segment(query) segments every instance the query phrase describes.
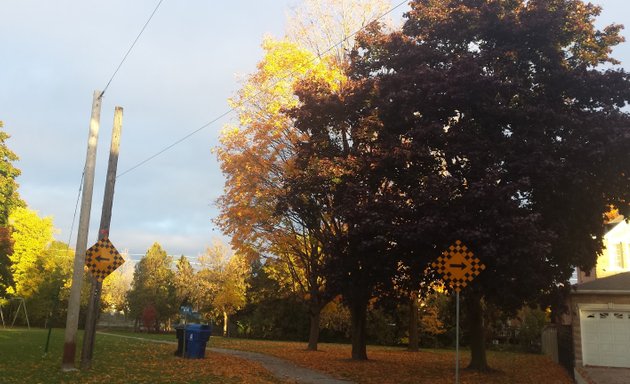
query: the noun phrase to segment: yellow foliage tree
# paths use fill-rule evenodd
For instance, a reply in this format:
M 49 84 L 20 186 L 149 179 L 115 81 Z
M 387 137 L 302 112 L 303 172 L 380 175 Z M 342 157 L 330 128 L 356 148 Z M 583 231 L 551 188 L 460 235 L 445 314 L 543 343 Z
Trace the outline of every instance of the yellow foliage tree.
M 335 0 L 319 1 L 307 0 L 296 10 L 289 22 L 287 37 L 279 40 L 265 37 L 262 46 L 265 53 L 254 74 L 250 75 L 230 103 L 238 115 L 238 124 L 227 126 L 223 131 L 216 152 L 226 179 L 225 191 L 218 202 L 221 213 L 217 223 L 232 239 L 232 245 L 239 253 L 251 257 L 275 257 L 281 262 L 274 263 L 274 276 L 291 287 L 309 303 L 311 322 L 308 348 L 316 351 L 321 310 L 330 299 L 322 269 L 325 256 L 314 232 L 331 225 L 332 217 L 307 217 L 293 210 L 279 216 L 278 206 L 282 204 L 284 192 L 282 183 L 295 165 L 297 148 L 306 137 L 293 126 L 293 121 L 285 112 L 299 106 L 300 102 L 294 92 L 296 85 L 306 79 L 325 84 L 333 91 L 340 91 L 347 81 L 344 69 L 345 56 L 353 41 L 352 34 L 383 13 L 390 3 L 380 0 L 354 0 L 350 2 Z
M 200 301 L 202 309 L 213 312 L 221 316 L 223 321 L 223 335 L 228 336 L 229 317 L 246 304 L 247 277 L 252 273 L 246 258 L 238 254 L 232 254 L 226 245 L 216 240 L 213 245 L 207 249 L 205 254 L 198 258 L 202 269 L 197 273 L 196 280 L 201 294 Z

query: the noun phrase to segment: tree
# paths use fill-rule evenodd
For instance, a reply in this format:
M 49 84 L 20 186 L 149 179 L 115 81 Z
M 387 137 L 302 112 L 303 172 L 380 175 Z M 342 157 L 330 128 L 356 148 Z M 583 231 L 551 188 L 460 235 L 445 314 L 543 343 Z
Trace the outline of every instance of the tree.
M 385 17 L 391 6 L 390 1 L 376 0 L 305 0 L 293 12 L 287 23 L 287 37 L 298 45 L 305 48 L 319 57 L 331 57 L 336 67 L 342 68 L 346 63 L 347 57 L 353 46 L 355 33 L 373 21 L 378 18 L 383 25 L 393 25 L 390 17 Z
M 48 318 L 52 308 L 65 299 L 70 284 L 73 255 L 73 251 L 68 248 L 67 244 L 53 240 L 53 223 L 50 217 L 40 218 L 36 211 L 26 208 L 18 207 L 13 209 L 9 219 L 12 241 L 14 250 L 10 256 L 11 265 L 10 269 L 14 284 L 7 289 L 7 293 L 14 296 L 24 298 L 29 309 L 29 316 L 32 322 L 44 325 L 44 321 Z
M 101 307 L 107 310 L 128 313 L 127 294 L 131 288 L 133 279 L 134 271 L 133 264 L 127 261 L 127 262 L 114 271 L 103 280 L 102 291 Z
M 19 160 L 18 156 L 8 148 L 6 142 L 10 137 L 7 133 L 2 130 L 4 126 L 2 121 L 0 121 L 0 226 L 6 226 L 9 215 L 15 207 L 24 207 L 25 203 L 20 197 L 18 193 L 18 186 L 16 179 L 22 172 L 13 166 L 14 162 Z
M 188 259 L 183 254 L 178 260 L 176 264 L 176 269 L 174 277 L 175 294 L 178 305 L 190 305 L 194 307 L 198 307 L 198 290 L 196 282 L 196 275 L 194 270 Z
M 303 134 L 294 128 L 291 120 L 283 111 L 297 106 L 298 101 L 293 90 L 295 83 L 306 76 L 315 77 L 339 89 L 345 81 L 340 59 L 353 40 L 351 35 L 369 20 L 381 14 L 386 1 L 357 1 L 350 3 L 330 0 L 326 2 L 307 1 L 291 18 L 287 39 L 280 41 L 267 39 L 262 43 L 266 53 L 255 74 L 250 77 L 231 102 L 239 114 L 239 128 L 231 127 L 223 131 L 217 154 L 226 180 L 226 193 L 218 200 L 221 213 L 218 222 L 224 231 L 232 237 L 232 246 L 241 253 L 256 257 L 278 257 L 282 262 L 276 265 L 293 280 L 293 286 L 308 300 L 311 323 L 308 349 L 316 351 L 319 332 L 319 313 L 333 295 L 327 289 L 322 267 L 325 257 L 319 238 L 312 232 L 329 225 L 331 218 L 315 215 L 305 211 L 293 211 L 283 204 L 282 180 L 293 166 L 298 145 L 303 141 Z M 323 48 L 333 46 L 337 49 L 332 53 Z
M 209 312 L 214 312 L 222 316 L 223 326 L 223 336 L 228 336 L 229 317 L 246 304 L 245 294 L 247 289 L 247 279 L 252 271 L 246 259 L 238 254 L 230 255 L 228 248 L 223 244 L 217 241 L 206 252 L 200 259 L 201 268 L 198 274 L 198 281 L 203 294 L 202 303 L 202 308 Z
M 309 132 L 310 142 L 305 145 L 303 168 L 342 163 L 341 183 L 330 183 L 323 188 L 334 191 L 341 213 L 354 204 L 345 221 L 358 235 L 345 241 L 336 259 L 350 263 L 342 271 L 357 267 L 365 271 L 377 260 L 387 260 L 387 244 L 413 251 L 425 265 L 456 239 L 463 240 L 488 267 L 464 292 L 471 344 L 471 369 L 487 370 L 484 342 L 482 300 L 511 312 L 566 284 L 574 266 L 591 267 L 602 247 L 603 219 L 611 204 L 627 214 L 630 209 L 630 155 L 628 151 L 630 118 L 622 109 L 630 98 L 630 76 L 621 69 L 603 69 L 598 65 L 617 62 L 609 56 L 612 47 L 621 41 L 618 24 L 598 30 L 593 25 L 600 8 L 575 0 L 533 1 L 413 0 L 402 32 L 382 34 L 376 25 L 361 36 L 352 58 L 351 82 L 341 96 L 316 83 L 303 85 L 300 95 L 303 106 L 294 115 L 303 132 Z M 363 246 L 379 236 L 388 238 L 381 242 L 382 252 L 364 256 L 354 255 L 353 243 Z M 303 189 L 311 192 L 321 190 L 313 187 L 332 179 L 326 174 Z M 353 137 L 344 147 L 342 129 L 347 129 Z M 304 186 L 309 174 L 303 172 L 294 183 Z M 381 223 L 385 225 L 375 235 L 369 231 Z M 380 209 L 387 198 L 391 211 Z M 377 219 L 370 212 L 382 213 Z
M 130 290 L 127 295 L 129 306 L 130 315 L 138 322 L 143 319 L 149 318 L 154 319 L 155 323 L 153 325 L 155 330 L 159 331 L 161 323 L 170 321 L 168 320 L 177 313 L 174 282 L 174 273 L 171 269 L 172 265 L 172 257 L 168 255 L 156 241 L 147 251 L 145 255 L 136 265 Z M 152 315 L 148 317 L 144 315 L 148 314 L 147 313 Z
M 326 264 L 326 275 L 328 280 L 343 297 L 350 310 L 352 325 L 352 359 L 367 360 L 366 343 L 366 326 L 368 303 L 380 285 L 391 285 L 398 268 L 398 258 L 390 256 L 394 254 L 390 223 L 395 222 L 391 216 L 398 210 L 394 204 L 399 198 L 384 174 L 375 168 L 372 160 L 376 154 L 371 142 L 380 128 L 377 120 L 361 114 L 366 110 L 361 104 L 371 95 L 358 82 L 350 82 L 344 86 L 343 92 L 337 92 L 315 78 L 301 84 L 297 92 L 303 105 L 292 111 L 296 126 L 306 137 L 301 146 L 294 172 L 286 178 L 286 206 L 295 211 L 333 218 L 329 225 L 316 232 L 325 252 L 330 256 Z
M 2 130 L 5 125 L 0 120 L 0 296 L 4 296 L 8 287 L 13 284 L 10 267 L 11 263 L 9 257 L 12 252 L 12 243 L 8 221 L 9 215 L 12 210 L 17 207 L 23 207 L 24 203 L 19 196 L 18 191 L 18 185 L 15 179 L 21 174 L 20 170 L 14 167 L 13 163 L 18 160 L 18 156 L 8 148 L 6 142 L 10 136 Z
M 18 207 L 14 209 L 9 217 L 9 222 L 12 228 L 13 252 L 9 257 L 11 261 L 11 269 L 14 286 L 8 289 L 8 293 L 28 299 L 32 297 L 37 291 L 37 288 L 45 277 L 39 267 L 44 252 L 48 245 L 52 243 L 53 239 L 53 227 L 52 218 L 48 217 L 44 218 L 40 218 L 36 212 L 27 208 Z
M 52 241 L 39 255 L 32 270 L 34 274 L 30 277 L 33 293 L 27 301 L 29 317 L 33 323 L 44 325 L 46 320 L 54 324 L 61 325 L 65 319 L 64 313 L 57 312 L 57 309 L 66 307 L 62 303 L 67 301 L 71 284 L 74 255 L 74 251 L 65 243 L 58 241 Z

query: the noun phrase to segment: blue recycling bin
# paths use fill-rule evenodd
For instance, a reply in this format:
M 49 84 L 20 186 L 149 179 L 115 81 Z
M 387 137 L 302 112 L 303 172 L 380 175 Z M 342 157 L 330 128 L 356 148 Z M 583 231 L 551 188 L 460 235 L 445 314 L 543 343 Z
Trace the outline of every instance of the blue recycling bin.
M 205 357 L 205 352 L 206 346 L 211 334 L 211 330 L 209 325 L 199 324 L 189 324 L 185 326 L 184 333 L 184 346 L 183 357 L 193 359 L 201 359 Z

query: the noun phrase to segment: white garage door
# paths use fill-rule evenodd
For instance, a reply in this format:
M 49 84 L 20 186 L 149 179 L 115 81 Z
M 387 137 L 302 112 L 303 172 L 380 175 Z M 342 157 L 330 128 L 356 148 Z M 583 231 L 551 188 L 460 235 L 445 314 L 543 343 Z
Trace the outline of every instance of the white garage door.
M 620 367 L 630 367 L 630 311 L 601 310 L 603 311 L 587 310 L 583 310 L 581 313 L 581 324 L 582 342 L 583 364 L 586 365 Z

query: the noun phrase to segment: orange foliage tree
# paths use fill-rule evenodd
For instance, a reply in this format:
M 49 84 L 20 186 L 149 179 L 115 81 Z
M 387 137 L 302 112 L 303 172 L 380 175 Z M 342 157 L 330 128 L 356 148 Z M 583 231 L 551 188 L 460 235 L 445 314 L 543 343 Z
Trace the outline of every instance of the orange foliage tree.
M 267 37 L 263 42 L 264 56 L 255 73 L 249 76 L 230 103 L 238 113 L 238 124 L 226 127 L 223 131 L 216 152 L 226 179 L 225 192 L 218 200 L 220 215 L 217 221 L 225 233 L 231 236 L 233 246 L 237 251 L 250 257 L 273 257 L 278 259 L 273 275 L 307 300 L 311 319 L 308 349 L 316 350 L 319 333 L 320 312 L 333 295 L 328 290 L 323 269 L 327 255 L 323 250 L 318 232 L 334 226 L 334 218 L 328 215 L 320 215 L 291 209 L 282 202 L 287 192 L 282 183 L 295 166 L 295 153 L 306 137 L 293 126 L 293 120 L 284 112 L 300 105 L 293 89 L 297 83 L 307 77 L 327 84 L 331 89 L 339 90 L 346 81 L 340 58 L 352 42 L 351 34 L 385 10 L 387 2 L 379 0 L 359 0 L 348 3 L 335 0 L 320 2 L 309 0 L 296 10 L 289 22 L 288 37 L 279 41 Z

